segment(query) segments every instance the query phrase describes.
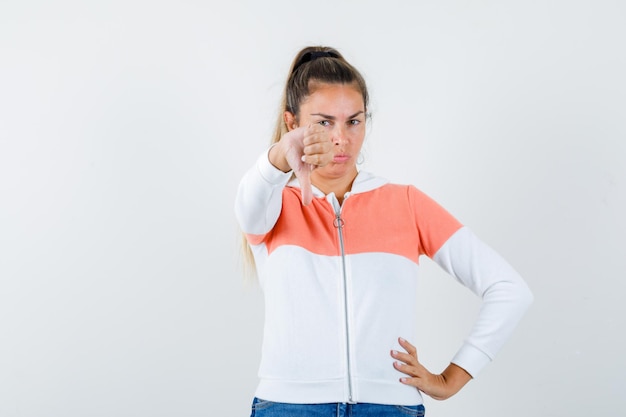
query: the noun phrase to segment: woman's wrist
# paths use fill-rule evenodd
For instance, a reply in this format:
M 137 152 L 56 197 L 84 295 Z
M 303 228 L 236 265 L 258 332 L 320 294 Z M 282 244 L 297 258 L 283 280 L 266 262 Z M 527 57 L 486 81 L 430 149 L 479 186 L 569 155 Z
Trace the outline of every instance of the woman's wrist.
M 282 138 L 281 141 L 274 144 L 270 148 L 268 154 L 268 158 L 270 162 L 274 167 L 283 172 L 287 172 L 291 171 L 291 167 L 289 165 L 285 156 L 285 152 L 282 149 Z
M 440 374 L 445 381 L 447 387 L 448 385 L 450 392 L 450 396 L 454 395 L 464 387 L 473 377 L 464 369 L 454 363 L 450 363 L 450 365 Z

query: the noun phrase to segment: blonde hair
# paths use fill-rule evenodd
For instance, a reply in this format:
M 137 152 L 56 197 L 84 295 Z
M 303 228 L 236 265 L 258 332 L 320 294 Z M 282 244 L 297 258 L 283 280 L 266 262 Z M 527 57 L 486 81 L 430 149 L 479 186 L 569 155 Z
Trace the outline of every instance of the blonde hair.
M 363 96 L 364 107 L 367 114 L 369 99 L 367 87 L 364 79 L 357 69 L 347 62 L 343 56 L 334 48 L 322 46 L 309 46 L 300 50 L 292 62 L 282 95 L 273 136 L 269 145 L 279 142 L 284 134 L 288 133 L 288 128 L 284 116 L 287 111 L 293 114 L 298 121 L 300 106 L 303 101 L 315 91 L 316 86 L 323 84 L 354 84 Z M 242 248 L 244 263 L 244 270 L 248 276 L 256 275 L 254 258 L 249 244 L 244 234 L 242 240 Z

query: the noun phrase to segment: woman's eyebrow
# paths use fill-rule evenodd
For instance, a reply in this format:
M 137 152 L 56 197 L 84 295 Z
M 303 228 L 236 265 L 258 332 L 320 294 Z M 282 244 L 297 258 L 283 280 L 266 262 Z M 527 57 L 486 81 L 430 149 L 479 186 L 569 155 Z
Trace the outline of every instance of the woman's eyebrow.
M 328 115 L 320 113 L 313 113 L 309 115 L 312 116 L 318 116 L 323 118 L 325 119 L 334 120 L 337 118 L 334 116 Z M 354 118 L 359 115 L 364 113 L 364 111 L 358 111 L 358 112 L 348 117 L 348 119 L 350 119 Z

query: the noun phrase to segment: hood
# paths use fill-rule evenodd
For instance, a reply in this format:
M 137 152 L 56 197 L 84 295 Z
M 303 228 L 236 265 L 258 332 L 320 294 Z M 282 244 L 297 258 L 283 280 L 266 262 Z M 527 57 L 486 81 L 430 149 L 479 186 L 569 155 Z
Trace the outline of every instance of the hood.
M 359 171 L 352 185 L 352 188 L 348 194 L 356 194 L 371 191 L 390 182 L 386 179 L 365 171 Z M 288 182 L 287 186 L 300 188 L 299 181 L 294 175 L 293 178 Z M 314 197 L 324 197 L 325 195 L 323 192 L 313 185 L 312 188 Z

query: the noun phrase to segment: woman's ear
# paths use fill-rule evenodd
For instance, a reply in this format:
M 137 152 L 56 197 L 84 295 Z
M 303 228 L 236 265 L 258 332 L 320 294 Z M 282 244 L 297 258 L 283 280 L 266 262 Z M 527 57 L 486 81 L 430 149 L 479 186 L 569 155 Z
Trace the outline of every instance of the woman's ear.
M 287 127 L 288 131 L 294 130 L 298 127 L 297 123 L 296 118 L 291 112 L 285 110 L 284 115 L 284 121 Z

